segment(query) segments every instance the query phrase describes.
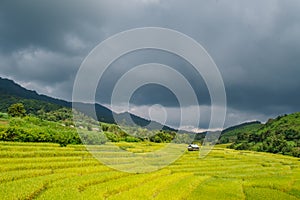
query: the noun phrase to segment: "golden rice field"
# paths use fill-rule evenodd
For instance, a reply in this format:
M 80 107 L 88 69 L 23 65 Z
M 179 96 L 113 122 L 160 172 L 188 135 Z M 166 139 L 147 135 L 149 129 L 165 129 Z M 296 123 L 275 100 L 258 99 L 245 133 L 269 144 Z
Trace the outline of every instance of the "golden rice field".
M 74 146 L 60 147 L 56 144 L 34 143 L 22 143 L 0 142 L 0 199 L 52 199 L 152 199 L 267 199 L 300 199 L 300 163 L 298 158 L 262 153 L 230 150 L 218 145 L 205 159 L 200 159 L 197 152 L 185 152 L 177 161 L 166 167 L 157 171 L 149 173 L 128 173 L 114 170 L 102 164 L 96 159 L 82 146 Z M 141 152 L 158 149 L 164 144 L 118 143 L 118 147 L 135 152 Z

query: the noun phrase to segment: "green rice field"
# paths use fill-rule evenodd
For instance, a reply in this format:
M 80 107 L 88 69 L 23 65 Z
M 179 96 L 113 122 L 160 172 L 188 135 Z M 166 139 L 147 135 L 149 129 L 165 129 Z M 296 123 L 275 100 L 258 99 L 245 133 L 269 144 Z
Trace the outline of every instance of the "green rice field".
M 216 146 L 206 158 L 200 159 L 197 152 L 189 152 L 184 149 L 184 153 L 177 161 L 166 167 L 150 173 L 128 173 L 112 169 L 102 164 L 87 151 L 84 146 L 77 145 L 64 147 L 55 144 L 41 143 L 24 143 L 0 142 L 0 199 L 50 199 L 147 199 L 267 199 L 300 199 L 300 165 L 299 158 L 263 153 L 227 149 L 223 146 Z M 121 148 L 133 152 L 145 152 L 158 149 L 164 144 L 122 143 L 116 143 Z

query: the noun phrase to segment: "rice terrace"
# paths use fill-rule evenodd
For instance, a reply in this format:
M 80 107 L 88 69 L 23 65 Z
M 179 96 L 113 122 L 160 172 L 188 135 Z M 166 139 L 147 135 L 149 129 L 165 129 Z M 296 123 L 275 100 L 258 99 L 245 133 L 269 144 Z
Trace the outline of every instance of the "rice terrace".
M 85 146 L 71 145 L 64 147 L 54 144 L 44 143 L 22 143 L 0 142 L 0 168 L 1 172 L 0 181 L 0 193 L 1 199 L 100 199 L 300 199 L 300 169 L 299 158 L 258 152 L 229 150 L 223 145 L 216 146 L 212 152 L 204 159 L 198 159 L 198 152 L 190 152 L 186 151 L 182 157 L 174 163 L 167 167 L 155 172 L 143 174 L 131 174 L 114 170 L 103 165 L 85 150 Z M 154 149 L 164 144 L 145 144 L 121 142 L 117 145 L 126 147 L 132 151 L 139 151 L 144 148 L 150 148 Z

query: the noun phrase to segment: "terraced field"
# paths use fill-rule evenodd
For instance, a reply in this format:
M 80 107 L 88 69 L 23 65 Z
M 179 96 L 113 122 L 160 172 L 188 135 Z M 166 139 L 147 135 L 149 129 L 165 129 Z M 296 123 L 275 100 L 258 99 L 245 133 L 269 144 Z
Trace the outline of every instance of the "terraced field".
M 230 150 L 218 145 L 205 159 L 198 159 L 198 152 L 185 152 L 181 158 L 167 167 L 157 171 L 145 174 L 132 174 L 114 170 L 102 164 L 81 146 L 60 147 L 55 144 L 31 143 L 16 143 L 0 142 L 0 199 L 123 199 L 252 199 L 300 199 L 300 163 L 298 158 L 262 153 Z M 159 144 L 148 145 L 137 143 L 119 143 L 120 148 L 135 152 L 149 151 L 149 149 L 158 149 Z

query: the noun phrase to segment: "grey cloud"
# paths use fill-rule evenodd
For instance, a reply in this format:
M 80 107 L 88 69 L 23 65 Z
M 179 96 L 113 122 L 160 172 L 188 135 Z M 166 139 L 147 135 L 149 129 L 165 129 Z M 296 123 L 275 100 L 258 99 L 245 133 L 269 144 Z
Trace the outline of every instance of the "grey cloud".
M 202 1 L 195 0 L 189 1 L 158 0 L 100 1 L 93 0 L 83 1 L 57 1 L 45 1 L 29 0 L 25 1 L 3 0 L 0 4 L 0 75 L 11 78 L 42 93 L 71 100 L 73 80 L 80 64 L 89 51 L 100 42 L 113 34 L 132 28 L 147 26 L 158 26 L 175 29 L 189 35 L 203 45 L 214 60 L 219 68 L 224 80 L 227 92 L 229 112 L 227 122 L 229 124 L 237 122 L 239 117 L 244 120 L 256 118 L 262 120 L 268 117 L 287 112 L 300 111 L 300 78 L 300 42 L 299 38 L 300 30 L 300 1 L 296 0 L 281 1 L 283 0 L 247 1 L 232 0 Z M 111 91 L 119 77 L 131 67 L 140 64 L 151 62 L 163 63 L 172 66 L 189 79 L 197 94 L 201 105 L 210 106 L 210 101 L 208 91 L 203 81 L 184 60 L 166 53 L 145 51 L 133 53 L 117 60 L 106 73 L 98 88 L 98 100 L 102 103 L 108 103 Z M 171 108 L 178 105 L 173 95 L 156 86 L 140 88 L 131 101 L 138 106 L 148 106 L 154 103 L 160 103 Z M 164 77 L 171 80 L 173 77 Z
M 145 50 L 133 52 L 121 57 L 113 63 L 103 75 L 98 88 L 99 102 L 110 103 L 111 94 L 114 89 L 116 83 L 121 77 L 125 73 L 131 68 L 142 64 L 151 63 L 158 63 L 170 66 L 184 76 L 189 82 L 193 88 L 197 96 L 200 103 L 205 105 L 210 104 L 209 94 L 203 79 L 200 74 L 198 74 L 191 64 L 176 55 L 164 51 L 147 49 Z M 165 106 L 173 107 L 179 105 L 175 95 L 168 88 L 155 84 L 151 84 L 140 88 L 134 94 L 132 98 L 132 103 L 139 105 L 161 104 Z M 186 91 L 183 85 L 178 84 L 176 78 L 165 74 L 162 76 L 159 70 L 153 72 L 154 76 L 159 76 L 167 82 L 173 84 L 177 84 L 177 86 L 181 91 L 183 96 L 189 97 L 190 95 L 188 91 Z M 140 79 L 144 78 L 140 74 L 135 75 Z
M 90 38 L 94 40 L 104 33 L 101 33 L 101 27 L 105 17 L 105 13 L 101 4 L 96 1 L 85 1 L 85 2 L 74 0 L 60 1 L 56 0 L 52 1 L 43 1 L 31 0 L 25 1 L 6 0 L 1 1 L 0 12 L 2 26 L 0 26 L 1 48 L 3 52 L 10 52 L 16 49 L 28 48 L 29 46 L 46 48 L 52 51 L 62 51 L 66 53 L 83 53 L 70 49 L 68 46 L 68 40 L 72 37 L 85 43 L 89 44 Z

